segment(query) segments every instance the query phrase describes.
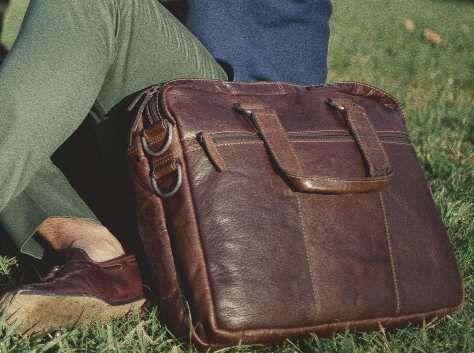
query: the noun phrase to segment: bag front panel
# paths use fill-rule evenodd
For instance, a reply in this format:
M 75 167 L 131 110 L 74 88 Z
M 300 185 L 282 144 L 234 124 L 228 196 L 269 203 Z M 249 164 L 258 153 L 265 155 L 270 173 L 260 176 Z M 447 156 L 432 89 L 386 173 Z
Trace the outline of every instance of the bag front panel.
M 216 325 L 227 330 L 239 330 L 302 327 L 323 323 L 356 320 L 395 315 L 396 299 L 393 276 L 381 207 L 378 193 L 359 195 L 325 195 L 296 193 L 276 171 L 269 158 L 264 143 L 252 129 L 251 124 L 233 111 L 234 104 L 256 100 L 276 109 L 305 172 L 323 176 L 364 177 L 366 172 L 358 147 L 342 121 L 324 103 L 328 97 L 342 95 L 331 91 L 314 92 L 264 93 L 256 98 L 234 92 L 203 91 L 193 88 L 189 89 L 167 90 L 167 111 L 177 122 L 183 145 L 192 200 L 204 256 L 214 311 L 209 316 L 215 315 Z M 209 132 L 220 155 L 230 167 L 218 173 L 198 139 L 203 131 Z M 406 135 L 402 119 L 388 119 L 386 111 L 378 123 L 380 129 Z M 370 102 L 370 110 L 380 113 L 388 108 Z M 206 109 L 202 108 L 202 101 L 210 102 Z

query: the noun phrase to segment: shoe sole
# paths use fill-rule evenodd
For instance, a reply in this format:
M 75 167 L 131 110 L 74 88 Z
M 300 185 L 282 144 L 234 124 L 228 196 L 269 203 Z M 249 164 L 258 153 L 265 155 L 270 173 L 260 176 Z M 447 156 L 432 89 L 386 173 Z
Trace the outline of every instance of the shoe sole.
M 21 292 L 14 296 L 10 295 L 0 304 L 0 312 L 7 310 L 5 323 L 10 326 L 20 325 L 17 333 L 24 335 L 30 335 L 44 332 L 56 327 L 62 327 L 68 329 L 72 329 L 83 324 L 93 324 L 96 318 L 100 321 L 106 321 L 114 317 L 122 317 L 133 311 L 139 312 L 146 302 L 144 296 L 137 297 L 136 300 L 127 303 L 111 304 L 97 297 L 85 295 L 57 296 L 50 295 L 29 294 Z

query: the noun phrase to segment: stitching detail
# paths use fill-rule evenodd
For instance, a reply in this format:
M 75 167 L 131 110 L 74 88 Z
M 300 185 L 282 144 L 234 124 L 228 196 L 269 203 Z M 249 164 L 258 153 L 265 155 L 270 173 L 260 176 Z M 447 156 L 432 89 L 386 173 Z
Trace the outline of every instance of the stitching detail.
M 179 294 L 180 290 L 180 288 L 178 287 L 173 289 L 172 294 L 169 295 L 159 300 L 162 302 L 177 296 Z
M 300 172 L 303 172 L 303 168 L 302 170 L 300 163 L 292 146 L 285 132 L 281 126 L 276 113 L 268 113 L 256 112 L 258 113 L 254 113 L 254 117 L 259 123 L 259 129 L 264 130 L 263 125 L 265 124 L 261 124 L 260 120 L 257 115 L 264 115 L 274 117 L 276 117 L 277 121 L 278 124 L 277 124 L 289 146 L 292 153 L 295 158 L 297 164 Z M 285 169 L 279 161 L 277 157 L 276 153 L 273 153 L 274 150 L 269 140 L 265 138 L 265 142 L 268 143 L 269 146 L 272 151 L 272 154 L 280 167 L 284 172 L 286 170 Z
M 408 136 L 409 136 L 409 134 L 405 132 L 401 131 L 391 130 L 378 130 L 375 132 L 380 133 L 393 133 L 402 134 Z
M 401 105 L 393 96 L 377 87 L 363 83 L 355 81 L 339 81 L 331 84 L 352 84 L 367 87 L 378 92 L 383 96 L 393 101 L 400 109 L 403 119 L 407 120 Z M 354 96 L 361 96 L 356 94 L 345 93 L 342 89 L 336 90 L 338 89 L 330 88 L 324 89 L 323 87 L 329 84 L 322 84 L 318 85 L 308 86 L 313 87 L 318 89 L 318 91 L 327 92 L 331 91 L 336 92 L 347 94 Z M 243 83 L 238 83 L 241 85 L 274 85 L 274 82 L 245 82 Z M 193 79 L 193 81 L 211 82 L 219 83 L 223 83 L 225 82 L 217 79 L 196 78 L 198 79 Z M 203 89 L 207 92 L 221 93 L 220 94 L 232 95 L 232 93 L 212 90 L 212 91 Z M 285 83 L 285 85 L 293 87 L 309 87 L 296 84 Z M 184 79 L 175 79 L 170 81 L 166 84 L 182 81 Z M 200 90 L 204 90 L 201 88 L 196 88 L 193 86 L 188 86 L 188 88 L 192 88 Z M 276 93 L 271 93 L 269 94 L 260 94 L 263 95 L 272 95 Z M 293 93 L 285 93 L 288 94 L 296 94 L 292 92 Z M 249 95 L 258 95 L 253 93 Z
M 336 182 L 347 183 L 345 182 L 358 183 L 365 183 L 367 182 L 376 183 L 389 180 L 391 179 L 391 177 L 387 178 L 382 178 L 375 180 L 354 180 L 342 179 L 330 177 L 325 177 L 305 176 L 299 176 L 291 174 L 288 174 L 290 177 L 300 179 L 324 180 L 332 180 Z
M 323 129 L 321 130 L 311 130 L 293 131 L 287 132 L 287 134 L 292 135 L 292 134 L 311 133 L 335 132 L 348 133 L 350 133 L 346 130 L 340 129 Z M 209 132 L 210 135 L 224 134 L 227 133 L 241 133 L 251 135 L 255 135 L 255 133 L 249 131 L 237 130 L 225 130 L 227 131 Z M 402 131 L 382 130 L 377 130 L 376 132 L 377 134 L 382 133 L 393 133 L 402 134 L 406 136 L 409 136 L 409 134 Z M 191 137 L 183 138 L 182 141 L 193 140 L 196 138 L 193 136 Z
M 216 144 L 216 146 L 221 147 L 219 146 L 224 146 L 239 145 L 256 144 L 264 144 L 264 141 L 257 141 L 253 142 L 244 142 L 232 143 Z
M 162 137 L 167 135 L 167 134 L 166 130 L 165 132 L 159 134 L 154 136 L 155 137 L 149 138 L 144 132 L 145 138 L 146 138 L 148 143 L 150 144 L 162 138 Z
M 404 111 L 401 105 L 393 96 L 377 87 L 359 82 L 355 81 L 340 81 L 340 82 L 331 83 L 334 84 L 352 84 L 356 86 L 360 86 L 367 87 L 380 93 L 383 97 L 393 101 L 398 108 L 403 121 L 402 121 L 406 129 L 406 116 Z M 346 94 L 353 96 L 364 96 L 362 95 L 348 93 L 342 89 L 328 88 L 323 87 L 331 84 L 324 84 L 308 86 L 296 85 L 298 84 L 285 83 L 287 86 L 300 88 L 303 87 L 312 87 L 316 89 L 321 92 L 336 92 Z M 200 88 L 196 88 L 190 85 L 186 87 L 207 92 L 213 92 L 217 94 L 234 95 L 230 92 L 225 92 L 213 90 L 208 90 Z M 249 85 L 270 85 L 275 84 L 272 82 L 247 82 L 238 84 L 246 86 Z M 225 82 L 217 79 L 192 79 L 195 81 L 210 82 L 219 83 L 221 84 Z M 170 83 L 178 82 L 184 79 L 176 79 L 168 82 L 163 88 L 169 89 L 166 86 Z M 253 93 L 248 95 L 259 95 L 264 96 L 278 94 L 274 93 L 261 94 Z M 382 101 L 379 99 L 374 99 L 380 103 Z M 288 94 L 296 94 L 296 91 L 291 93 L 285 93 Z M 246 94 L 239 94 L 244 96 Z
M 168 162 L 173 159 L 177 159 L 182 157 L 183 156 L 179 153 L 177 154 L 168 156 L 164 158 L 158 159 L 160 160 L 153 161 L 152 166 L 155 167 L 156 167 L 163 164 L 163 163 Z
M 343 333 L 348 324 L 355 325 L 375 324 L 382 322 L 382 325 L 386 325 L 393 322 L 393 317 L 380 317 L 368 319 L 361 319 L 341 321 L 337 321 L 332 323 L 316 324 L 299 327 L 302 329 L 307 329 L 313 331 L 325 330 L 326 332 L 329 327 L 332 329 L 337 330 L 341 329 Z M 452 312 L 459 309 L 462 305 L 457 305 L 452 307 L 429 311 L 425 311 L 419 315 L 423 314 L 426 317 L 440 317 L 445 315 L 448 311 Z M 246 330 L 247 334 L 252 333 L 256 335 L 259 335 L 268 333 L 268 329 L 253 329 L 249 330 Z M 398 317 L 404 319 L 412 319 L 418 315 L 415 314 L 405 314 Z M 212 344 L 212 348 L 228 348 L 228 345 L 222 344 Z M 288 329 L 281 329 L 284 333 L 288 332 Z
M 373 132 L 377 139 L 376 142 L 380 147 L 386 160 L 385 162 L 389 165 L 391 166 L 390 160 L 389 159 L 382 145 L 381 144 L 380 137 L 379 139 L 377 133 L 372 124 L 368 118 L 364 109 L 364 112 L 362 113 L 365 119 L 366 120 L 367 120 L 369 127 Z
M 142 146 L 140 145 L 138 145 L 134 147 L 130 149 L 129 148 L 126 154 L 127 155 L 129 155 L 138 150 L 142 148 Z
M 310 274 L 313 294 L 313 296 L 315 307 L 315 318 L 317 318 L 319 311 L 317 300 L 316 289 L 314 278 L 313 270 L 312 269 L 310 260 L 308 240 L 307 231 L 303 221 L 302 212 L 301 213 L 302 208 L 300 199 L 298 194 L 296 192 L 295 195 L 297 200 L 298 208 L 298 212 L 303 233 L 305 247 L 306 253 L 306 258 Z
M 389 252 L 391 267 L 393 279 L 395 289 L 396 301 L 396 309 L 395 316 L 397 316 L 399 312 L 400 306 L 399 292 L 396 275 L 393 258 L 392 248 L 390 238 L 388 223 L 386 215 L 386 210 L 384 205 L 382 193 L 380 191 L 379 194 L 380 201 L 382 208 L 383 220 L 384 220 L 386 236 L 389 250 Z
M 185 154 L 196 151 L 201 150 L 203 149 L 200 147 L 196 147 L 185 151 L 184 154 Z
M 349 122 L 350 125 L 355 125 L 356 128 L 351 128 L 352 132 L 355 134 L 357 141 L 361 146 L 363 151 L 367 151 L 368 152 L 368 150 L 365 146 L 365 144 L 360 137 L 359 132 L 358 134 L 357 127 L 358 129 L 359 125 L 357 122 L 357 118 L 355 118 L 353 123 Z M 369 153 L 364 153 L 365 157 L 367 160 L 370 167 L 371 173 L 372 176 L 374 173 L 374 166 L 370 157 L 369 158 Z M 364 114 L 358 110 L 354 110 L 355 115 L 362 115 L 364 118 Z M 349 121 L 349 113 L 346 112 Z
M 398 142 L 382 141 L 384 140 L 380 141 L 383 143 L 392 144 L 396 144 L 403 145 L 412 146 L 412 144 L 411 143 L 399 142 Z
M 313 133 L 330 132 L 335 132 L 348 133 L 348 131 L 347 130 L 337 129 L 330 129 L 324 130 L 324 129 L 322 130 L 314 130 L 298 131 L 294 131 L 288 132 L 288 134 L 292 134 L 309 133 Z
M 293 143 L 298 142 L 307 143 L 311 143 L 328 142 L 346 142 L 353 143 L 356 141 L 352 140 L 316 140 L 318 141 L 312 140 L 292 140 Z
M 284 94 L 286 94 L 286 90 L 285 92 L 284 88 L 280 82 L 277 83 L 277 84 L 281 93 Z
M 365 113 L 365 111 L 355 110 L 354 113 L 362 115 L 364 124 L 369 126 L 369 127 L 375 135 L 377 139 L 375 140 L 375 144 L 378 145 L 382 152 L 385 158 L 384 164 L 386 164 L 390 165 L 390 164 L 389 160 L 381 143 L 374 128 L 373 128 L 372 124 Z M 364 154 L 368 161 L 370 166 L 371 172 L 371 174 L 373 174 L 375 167 L 372 163 L 368 153 L 364 153 Z M 352 130 L 356 136 L 358 141 L 361 145 L 363 145 L 362 149 L 368 151 L 365 146 L 362 142 L 358 133 L 356 130 L 352 129 Z M 383 171 L 385 174 L 385 167 Z

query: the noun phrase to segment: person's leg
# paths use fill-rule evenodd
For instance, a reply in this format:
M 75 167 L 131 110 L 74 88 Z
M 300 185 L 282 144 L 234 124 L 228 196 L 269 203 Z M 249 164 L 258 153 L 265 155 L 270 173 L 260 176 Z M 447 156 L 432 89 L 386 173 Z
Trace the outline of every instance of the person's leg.
M 0 132 L 0 163 L 3 167 L 0 176 L 0 220 L 16 242 L 26 241 L 43 222 L 52 216 L 58 216 L 96 219 L 93 213 L 83 204 L 64 178 L 50 162 L 49 157 L 77 127 L 85 117 L 100 89 L 112 56 L 113 29 L 107 29 L 115 10 L 111 1 L 97 1 L 96 16 L 90 16 L 91 26 L 95 26 L 96 32 L 85 26 L 87 19 L 78 1 L 59 2 L 46 0 L 31 2 L 19 37 L 0 70 L 0 117 L 2 128 Z M 24 252 L 38 247 L 34 242 L 19 244 Z M 101 43 L 97 40 L 108 38 L 110 43 Z M 68 31 L 64 28 L 69 21 L 71 27 Z M 87 37 L 91 38 L 91 42 L 86 42 Z M 33 255 L 41 255 L 35 250 Z
M 0 118 L 2 126 L 0 133 L 0 163 L 3 167 L 0 171 L 0 210 L 10 215 L 1 219 L 15 237 L 28 238 L 31 234 L 15 231 L 16 224 L 10 227 L 7 221 L 21 216 L 27 211 L 17 206 L 11 213 L 8 209 L 9 203 L 16 198 L 25 199 L 21 194 L 42 167 L 49 163 L 49 157 L 78 126 L 96 100 L 95 113 L 102 118 L 125 97 L 150 85 L 179 77 L 210 77 L 225 78 L 220 68 L 194 38 L 169 14 L 154 0 L 136 2 L 105 0 L 74 0 L 68 1 L 32 0 L 19 36 L 0 72 Z M 48 217 L 95 218 L 91 212 L 61 212 L 48 210 L 34 222 L 29 224 L 30 229 L 39 227 Z M 57 189 L 46 201 L 44 197 L 36 198 L 38 204 L 54 204 L 56 195 L 69 194 Z M 29 213 L 34 215 L 48 207 L 29 208 Z M 72 204 L 79 203 L 76 197 Z
M 83 207 L 62 174 L 48 170 L 50 156 L 79 125 L 92 107 L 97 121 L 107 122 L 106 117 L 113 119 L 114 110 L 127 97 L 153 84 L 181 77 L 204 77 L 225 79 L 224 72 L 195 38 L 154 0 L 131 1 L 121 0 L 32 0 L 17 40 L 0 70 L 0 166 L 0 206 L 2 221 L 12 234 L 27 240 L 32 235 L 17 230 L 39 228 L 39 233 L 60 252 L 75 245 L 86 246 L 91 242 L 82 239 L 84 233 L 95 231 L 98 225 L 85 221 L 78 222 L 77 218 L 96 218 L 88 209 Z M 78 314 L 77 320 L 62 321 L 53 315 L 38 315 L 47 309 L 54 313 L 60 297 L 68 298 L 67 304 L 76 294 L 44 293 L 44 288 L 68 287 L 60 276 L 44 285 L 31 286 L 8 293 L 10 299 L 16 292 L 18 306 L 9 308 L 18 316 L 33 296 L 38 299 L 38 305 L 28 307 L 27 318 L 41 317 L 41 329 L 57 325 L 69 326 L 70 321 L 75 325 L 88 318 L 82 314 L 89 302 L 84 295 L 77 295 L 77 306 L 58 309 L 68 311 L 69 316 Z M 91 285 L 98 291 L 103 290 L 101 281 L 93 281 L 88 278 L 75 283 Z M 78 232 L 66 245 L 59 237 L 71 228 Z M 45 192 L 45 186 L 40 180 L 48 180 L 52 174 L 57 178 L 49 192 Z M 14 223 L 26 215 L 30 218 L 23 225 Z M 116 288 L 108 291 L 103 295 L 114 295 L 122 292 Z M 64 217 L 59 222 L 45 223 L 53 217 Z M 94 239 L 94 247 L 102 246 L 102 239 Z M 103 302 L 102 310 L 109 311 L 110 302 Z M 112 281 L 111 286 L 122 285 L 121 281 Z M 75 252 L 75 259 L 85 260 Z
M 35 241 L 29 238 L 36 231 L 50 243 L 60 256 L 64 255 L 64 250 L 80 244 L 93 260 L 102 261 L 124 254 L 120 244 L 112 249 L 107 244 L 116 242 L 115 237 L 105 234 L 99 233 L 97 231 L 108 232 L 106 228 L 101 226 L 94 215 L 70 185 L 61 172 L 55 165 L 48 161 L 35 175 L 23 191 L 8 203 L 7 207 L 0 213 L 0 221 L 22 252 L 38 257 L 42 256 L 43 250 Z M 96 241 L 103 242 L 94 248 L 95 241 L 88 244 L 73 242 L 76 237 L 87 238 L 95 236 Z M 80 218 L 91 228 L 84 232 L 84 227 L 73 228 L 74 225 L 79 225 L 78 221 L 74 222 L 70 217 Z M 71 227 L 64 231 L 65 224 L 71 223 Z

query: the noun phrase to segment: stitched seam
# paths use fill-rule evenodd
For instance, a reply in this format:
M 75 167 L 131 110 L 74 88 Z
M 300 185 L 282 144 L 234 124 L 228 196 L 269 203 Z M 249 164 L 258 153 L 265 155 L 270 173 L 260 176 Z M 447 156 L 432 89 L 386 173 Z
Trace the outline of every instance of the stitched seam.
M 140 145 L 138 145 L 130 149 L 128 149 L 127 154 L 128 155 L 129 155 L 138 150 L 142 148 L 142 146 Z
M 313 133 L 330 132 L 339 132 L 348 133 L 348 131 L 347 130 L 337 129 L 330 129 L 324 130 L 324 129 L 322 130 L 314 130 L 298 131 L 294 131 L 288 132 L 288 134 L 292 134 L 309 133 Z
M 217 144 L 215 145 L 218 146 L 224 146 L 239 145 L 256 144 L 264 144 L 264 142 L 262 141 L 257 141 L 253 142 L 245 142 L 233 143 Z
M 340 143 L 341 142 L 345 142 L 354 143 L 354 140 L 316 140 L 318 141 L 312 140 L 292 140 L 292 143 L 299 142 L 310 143 L 314 143 L 325 142 L 323 143 L 330 142 L 336 142 Z
M 401 114 L 404 120 L 405 126 L 406 124 L 406 117 L 403 109 L 401 105 L 393 96 L 382 90 L 377 87 L 358 82 L 352 81 L 343 81 L 338 83 L 349 83 L 359 85 L 370 88 L 382 94 L 382 96 L 386 97 L 390 99 L 400 108 Z
M 162 138 L 162 137 L 167 135 L 167 132 L 162 132 L 164 133 L 161 133 L 151 138 L 150 138 L 145 134 L 147 133 L 144 133 L 145 137 L 146 138 L 148 143 L 150 144 Z
M 406 119 L 403 109 L 398 101 L 391 95 L 377 87 L 359 82 L 353 81 L 340 81 L 342 82 L 335 82 L 341 84 L 347 83 L 361 86 L 370 88 L 382 94 L 382 96 L 391 99 L 395 104 L 401 108 L 401 112 L 404 119 Z M 340 90 L 328 88 L 326 89 L 322 88 L 324 84 L 320 85 L 309 86 L 311 87 L 316 87 L 318 91 L 323 92 L 337 92 L 347 94 L 342 89 L 338 89 Z M 187 86 L 187 88 L 209 92 L 228 95 L 233 95 L 232 93 L 212 90 L 208 90 L 194 87 L 195 86 Z M 238 83 L 241 85 L 274 85 L 274 82 L 246 82 L 244 83 Z M 197 78 L 192 81 L 214 82 L 219 83 L 223 83 L 223 81 L 217 79 L 213 79 Z M 295 87 L 305 87 L 305 86 L 294 84 L 289 83 L 285 83 L 285 85 Z M 251 93 L 246 95 L 272 95 L 277 93 L 255 94 Z M 182 79 L 175 79 L 167 82 L 167 84 L 184 80 Z M 290 93 L 284 93 L 287 94 L 297 94 L 292 92 Z M 358 96 L 362 95 L 353 94 L 351 95 Z
M 354 121 L 354 124 L 350 123 L 352 124 L 350 125 L 355 125 L 356 129 L 352 128 L 352 131 L 356 136 L 357 141 L 361 146 L 365 156 L 369 164 L 372 177 L 375 173 L 374 172 L 374 167 L 371 158 L 370 159 L 369 154 L 370 153 L 365 153 L 366 150 L 368 152 L 368 150 L 365 146 L 365 144 L 360 137 L 359 133 L 358 133 L 357 129 L 359 126 L 360 125 L 356 122 L 358 121 Z M 355 111 L 355 114 L 359 114 L 364 115 L 359 112 L 360 111 Z
M 330 177 L 325 177 L 305 176 L 300 176 L 289 174 L 290 177 L 299 179 L 303 179 L 322 180 L 320 179 L 327 180 L 332 180 L 336 182 L 340 182 L 345 183 L 345 182 L 360 183 L 365 183 L 367 182 L 376 183 L 389 180 L 392 178 L 382 178 L 375 180 L 352 180 L 342 179 Z
M 202 151 L 202 148 L 200 147 L 196 147 L 185 151 L 184 154 L 191 153 L 189 152 L 194 152 L 200 150 Z
M 275 159 L 277 163 L 280 167 L 283 171 L 284 169 L 281 164 L 280 162 L 277 155 L 276 154 L 272 152 L 272 154 Z M 273 151 L 273 149 L 270 142 L 266 139 L 265 139 L 269 146 L 272 151 Z M 254 114 L 254 118 L 258 121 L 259 121 L 258 117 Z M 259 129 L 264 130 L 262 126 L 259 127 L 261 128 Z M 259 125 L 261 125 L 260 123 Z
M 138 145 L 130 149 L 129 148 L 126 154 L 128 155 L 131 154 L 137 150 L 138 150 L 142 148 L 141 144 L 139 145 Z M 150 147 L 150 145 L 151 145 L 158 140 L 158 138 L 154 138 L 148 141 Z
M 203 89 L 199 87 L 191 86 L 181 86 L 178 88 L 183 89 L 184 88 L 196 91 L 202 91 L 215 94 L 231 96 L 241 96 L 245 97 L 260 96 L 267 96 L 280 95 L 283 93 L 279 92 L 276 92 L 276 91 L 268 93 L 256 93 L 252 92 L 248 93 L 245 92 L 233 93 L 222 91 L 211 90 Z M 261 84 L 270 85 L 274 85 L 274 83 L 263 83 Z M 177 87 L 172 87 L 168 90 L 177 89 Z M 290 93 L 293 94 L 298 94 L 296 93 Z M 224 81 L 220 81 L 218 82 L 222 82 Z M 250 84 L 252 83 L 248 83 L 246 84 Z M 195 81 L 195 79 L 192 80 Z M 284 93 L 287 94 L 289 93 Z
M 382 141 L 382 143 L 393 144 L 397 144 L 411 146 L 413 145 L 411 143 L 397 142 Z
M 382 145 L 381 144 L 380 140 L 376 140 L 376 144 L 379 145 L 386 160 L 385 162 L 389 164 L 387 165 L 390 165 L 390 163 L 387 155 L 386 154 L 384 149 Z M 378 137 L 376 132 L 372 124 L 369 120 L 366 114 L 364 112 L 363 115 L 366 121 L 367 120 L 369 126 L 371 130 L 372 130 L 376 137 Z
M 308 239 L 306 227 L 305 227 L 303 219 L 301 209 L 302 211 L 301 202 L 299 196 L 296 192 L 295 195 L 297 200 L 298 208 L 298 212 L 302 228 L 306 255 L 307 264 L 309 269 L 311 280 L 315 310 L 315 318 L 319 317 L 318 316 L 319 310 L 317 300 L 316 289 L 313 271 L 311 265 L 309 251 Z
M 393 279 L 395 289 L 396 301 L 396 309 L 395 316 L 397 316 L 399 312 L 400 306 L 399 291 L 397 282 L 395 269 L 393 257 L 392 248 L 390 238 L 388 223 L 386 215 L 386 210 L 384 205 L 382 193 L 380 192 L 379 191 L 380 204 L 381 202 L 383 218 L 385 226 L 386 237 L 389 250 L 389 254 L 390 258 L 391 268 Z
M 280 82 L 277 83 L 277 84 L 281 93 L 284 94 L 286 94 L 286 90 L 285 92 L 284 88 Z
M 312 331 L 315 331 L 323 329 L 327 331 L 328 327 L 336 329 L 341 329 L 344 331 L 348 324 L 355 326 L 359 325 L 363 326 L 369 323 L 369 324 L 378 323 L 382 321 L 385 325 L 389 324 L 393 322 L 393 317 L 379 317 L 368 319 L 361 319 L 341 321 L 336 321 L 331 323 L 317 324 L 310 325 L 299 327 L 299 329 L 308 329 Z M 427 317 L 440 317 L 444 316 L 446 312 L 451 311 L 451 312 L 459 309 L 462 305 L 455 305 L 457 306 L 446 308 L 429 311 L 424 311 L 422 314 Z M 247 334 L 253 333 L 251 334 L 257 335 L 268 334 L 269 329 L 252 329 L 250 330 L 246 330 Z M 404 319 L 413 318 L 417 314 L 405 314 L 398 317 Z M 228 345 L 222 344 L 212 344 L 211 346 L 214 348 L 228 348 Z M 285 333 L 292 329 L 282 329 L 281 331 Z
M 380 93 L 382 96 L 391 100 L 399 107 L 401 115 L 405 127 L 406 129 L 406 116 L 404 111 L 401 105 L 393 96 L 382 90 L 377 87 L 359 82 L 353 81 L 342 81 L 335 84 L 350 84 L 357 85 L 370 88 Z M 344 94 L 355 96 L 365 96 L 355 94 L 345 93 L 345 91 L 341 89 L 329 89 L 331 88 L 324 89 L 325 83 L 320 85 L 314 85 L 309 87 L 314 87 L 317 91 L 322 92 L 336 92 Z M 257 82 L 259 83 L 252 82 L 240 83 L 238 84 L 245 85 L 270 85 L 275 83 L 269 82 Z M 212 82 L 219 83 L 223 84 L 223 81 L 216 79 L 192 79 L 195 81 Z M 199 89 L 199 90 L 207 92 L 212 92 L 218 94 L 233 95 L 232 93 L 213 90 Z M 278 94 L 273 92 L 273 93 L 260 94 L 256 93 L 246 94 L 246 95 L 251 96 L 259 95 L 264 96 Z M 284 84 L 291 87 L 296 87 L 300 88 L 305 86 L 294 84 L 288 83 Z M 167 84 L 181 81 L 184 79 L 176 79 L 168 82 Z M 192 86 L 186 86 L 189 88 L 198 89 Z M 287 94 L 298 94 L 295 92 L 290 93 L 284 93 Z M 380 99 L 376 100 L 380 103 Z
M 283 135 L 286 140 L 298 166 L 300 172 L 303 172 L 303 169 L 302 169 L 298 159 L 294 150 L 285 132 L 279 123 L 277 114 L 273 113 L 263 113 L 259 112 L 253 115 L 259 121 L 260 129 L 264 130 L 263 129 L 263 124 L 260 123 L 260 120 L 257 115 L 265 115 L 273 117 L 276 117 L 277 121 L 278 128 L 280 129 L 283 134 Z M 285 169 L 278 160 L 276 153 L 272 153 L 277 161 L 277 162 L 284 171 Z M 274 150 L 270 143 L 269 139 L 265 139 L 266 141 L 269 145 L 272 151 Z
M 159 300 L 162 302 L 166 301 L 167 300 L 177 296 L 179 294 L 180 290 L 180 288 L 178 287 L 173 289 L 172 294 L 169 295 Z
M 155 167 L 156 167 L 165 163 L 166 162 L 168 162 L 173 159 L 177 159 L 183 156 L 179 153 L 175 155 L 166 156 L 168 157 L 160 159 L 159 160 L 153 161 L 152 166 Z
M 391 133 L 402 134 L 408 136 L 409 134 L 405 132 L 401 131 L 391 130 L 378 130 L 375 132 L 380 133 Z

